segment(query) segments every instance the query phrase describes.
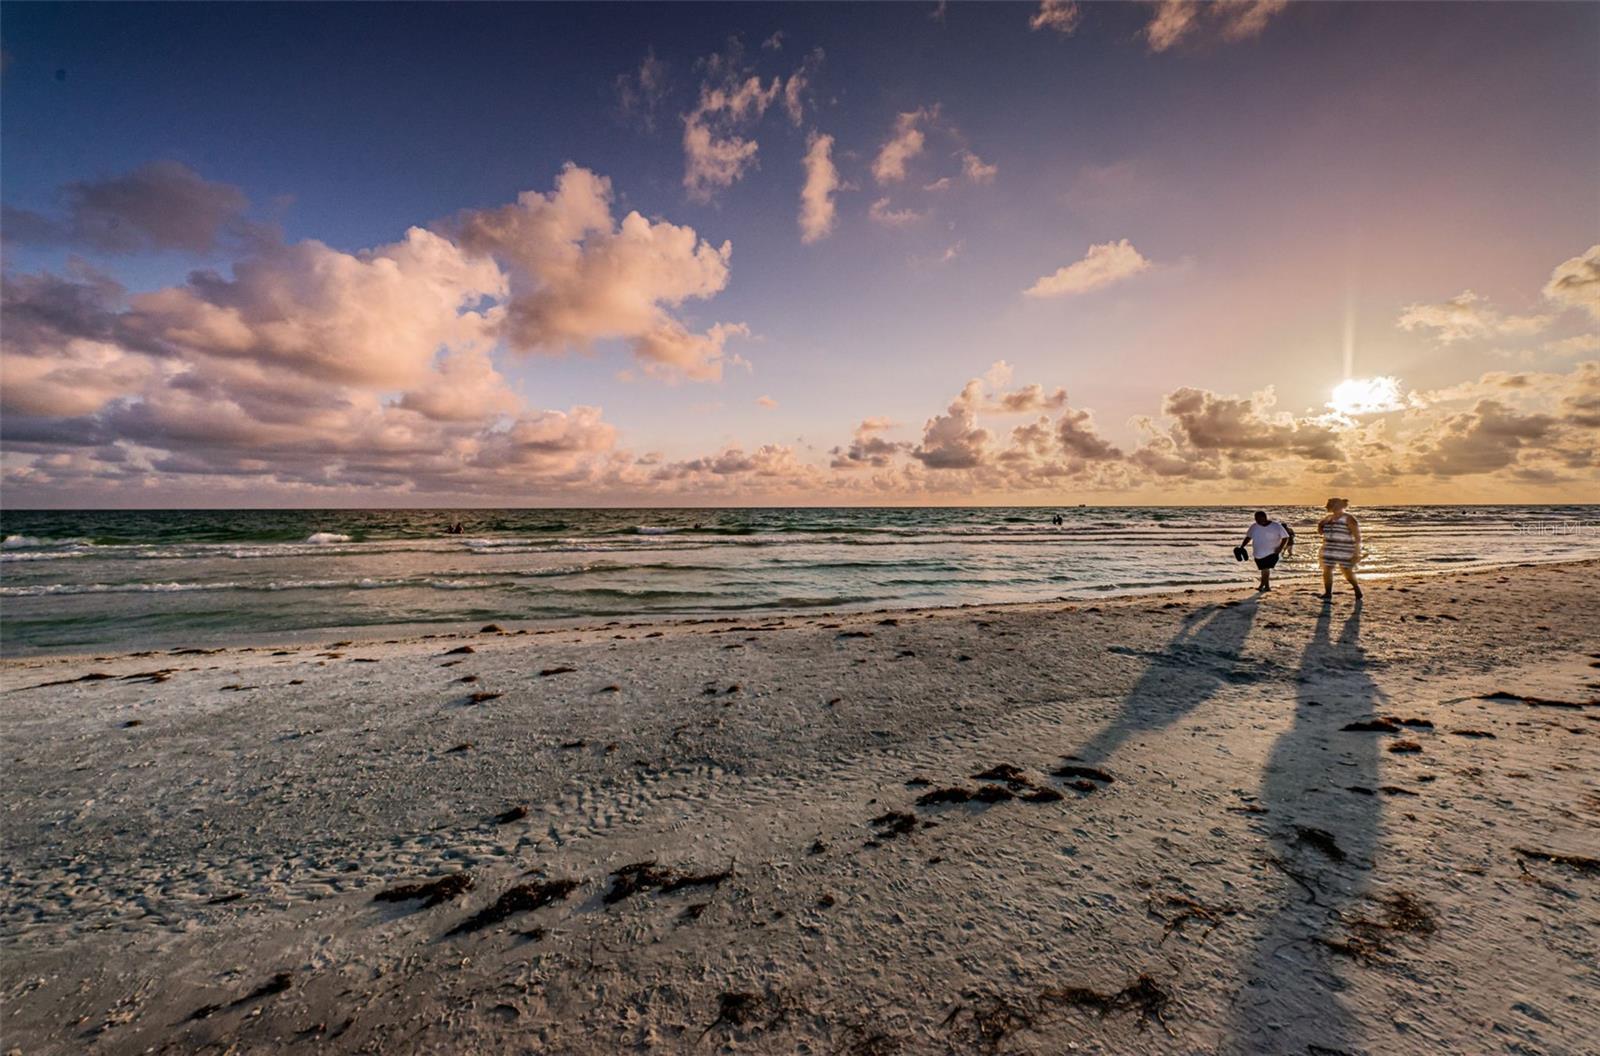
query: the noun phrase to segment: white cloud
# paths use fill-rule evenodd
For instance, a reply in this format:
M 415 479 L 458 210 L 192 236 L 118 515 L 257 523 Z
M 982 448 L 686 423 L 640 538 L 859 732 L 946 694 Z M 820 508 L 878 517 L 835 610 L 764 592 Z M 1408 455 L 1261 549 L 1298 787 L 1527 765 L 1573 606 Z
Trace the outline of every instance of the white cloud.
M 1238 42 L 1260 36 L 1269 20 L 1287 8 L 1288 0 L 1159 0 L 1152 17 L 1142 32 L 1151 51 L 1163 52 L 1198 34 L 1213 32 L 1226 42 Z
M 960 155 L 963 167 L 963 174 L 970 183 L 977 184 L 987 184 L 993 182 L 998 172 L 998 166 L 986 163 L 976 154 L 969 150 L 961 150 Z
M 1600 320 L 1600 244 L 1595 244 L 1579 256 L 1568 259 L 1557 266 L 1543 290 L 1544 297 L 1561 306 L 1582 308 L 1593 318 Z
M 890 137 L 881 147 L 872 164 L 873 177 L 880 186 L 902 181 L 907 177 L 907 164 L 924 150 L 926 138 L 921 126 L 936 118 L 939 107 L 933 106 L 899 114 Z
M 1078 26 L 1082 12 L 1076 0 L 1041 0 L 1039 8 L 1029 21 L 1029 25 L 1032 30 L 1050 29 L 1065 35 L 1071 35 Z
M 1396 324 L 1405 331 L 1428 330 L 1442 344 L 1496 337 L 1515 337 L 1536 334 L 1549 325 L 1550 317 L 1506 315 L 1497 310 L 1484 298 L 1469 290 L 1437 304 L 1414 304 L 1406 306 Z
M 869 218 L 874 222 L 887 227 L 904 227 L 922 220 L 927 214 L 909 209 L 895 209 L 891 207 L 890 199 L 886 196 L 875 200 L 869 208 Z
M 551 193 L 524 192 L 514 204 L 464 214 L 457 220 L 463 247 L 499 260 L 507 267 L 511 281 L 504 334 L 515 349 L 551 353 L 609 338 L 628 339 L 646 371 L 662 375 L 677 366 L 687 378 L 703 380 L 719 377 L 726 337 L 746 332 L 740 325 L 720 325 L 701 335 L 691 334 L 669 310 L 690 299 L 707 299 L 723 289 L 728 283 L 731 243 L 713 246 L 690 228 L 629 213 L 618 224 L 612 218 L 610 180 L 568 164 Z
M 644 57 L 638 70 L 633 73 L 618 75 L 615 86 L 619 109 L 624 116 L 639 123 L 648 131 L 653 131 L 657 114 L 666 96 L 669 78 L 666 64 L 649 49 Z
M 1043 298 L 1083 294 L 1129 278 L 1146 270 L 1151 266 L 1149 261 L 1135 249 L 1126 238 L 1118 241 L 1091 245 L 1084 258 L 1041 278 L 1025 291 L 1027 296 Z
M 839 174 L 831 155 L 834 140 L 832 136 L 813 133 L 808 140 L 808 147 L 803 163 L 805 175 L 798 221 L 803 243 L 810 244 L 825 238 L 833 229 L 836 218 L 836 206 L 834 196 L 840 185 Z

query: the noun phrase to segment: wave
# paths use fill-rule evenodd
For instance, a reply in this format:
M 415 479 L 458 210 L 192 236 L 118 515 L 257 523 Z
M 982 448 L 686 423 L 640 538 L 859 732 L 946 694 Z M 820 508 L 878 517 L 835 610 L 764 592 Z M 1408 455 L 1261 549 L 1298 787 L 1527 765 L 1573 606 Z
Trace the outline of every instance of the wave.
M 352 537 L 346 534 L 322 531 L 317 531 L 308 536 L 304 541 L 309 544 L 322 545 L 338 543 L 348 543 L 352 541 Z

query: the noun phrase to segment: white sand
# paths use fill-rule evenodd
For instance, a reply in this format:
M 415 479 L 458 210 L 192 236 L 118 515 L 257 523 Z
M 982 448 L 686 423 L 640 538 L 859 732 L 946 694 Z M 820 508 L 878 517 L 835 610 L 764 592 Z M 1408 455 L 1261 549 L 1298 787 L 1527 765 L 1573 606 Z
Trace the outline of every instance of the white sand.
M 1597 1053 L 1600 1041 L 1600 874 L 1513 850 L 1600 857 L 1599 563 L 1375 583 L 1358 618 L 1346 593 L 1326 608 L 1304 591 L 909 613 L 673 624 L 522 634 L 477 634 L 315 648 L 5 662 L 4 1046 L 20 1053 L 332 1052 L 1211 1053 Z M 970 776 L 1005 762 L 1061 801 L 917 806 L 928 787 L 997 785 Z M 518 883 L 576 880 L 569 896 L 466 935 L 445 934 Z M 613 869 L 648 860 L 687 873 L 733 872 L 726 881 L 605 901 Z M 372 901 L 390 885 L 463 872 L 475 888 L 437 906 Z M 1051 773 L 1071 754 L 1115 778 L 1083 792 Z M 1341 731 L 1376 714 L 1432 722 L 1395 733 Z M 915 819 L 909 833 L 886 837 L 872 819 L 896 811 Z M 1478 698 L 1499 689 L 1577 705 L 1573 708 Z M 1339 861 L 1295 829 L 1325 829 Z M 25 689 L 94 672 L 115 678 Z M 493 816 L 519 804 L 529 815 L 498 825 Z M 165 681 L 123 679 L 168 668 Z

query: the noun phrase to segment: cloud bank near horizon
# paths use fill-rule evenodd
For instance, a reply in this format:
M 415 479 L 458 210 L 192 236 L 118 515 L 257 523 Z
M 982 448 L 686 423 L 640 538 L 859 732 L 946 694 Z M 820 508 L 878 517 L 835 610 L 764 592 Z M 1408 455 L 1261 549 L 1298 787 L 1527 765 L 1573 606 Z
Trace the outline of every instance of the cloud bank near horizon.
M 373 493 L 487 499 L 513 495 L 710 501 L 756 495 L 853 501 L 983 495 L 1128 494 L 1241 480 L 1266 488 L 1312 478 L 1349 489 L 1409 478 L 1445 479 L 1484 474 L 1546 485 L 1592 480 L 1600 457 L 1600 361 L 1580 361 L 1568 372 L 1495 372 L 1448 389 L 1412 394 L 1383 413 L 1297 415 L 1278 409 L 1271 389 L 1241 397 L 1182 385 L 1133 423 L 1140 441 L 1126 450 L 1105 437 L 1090 410 L 1069 404 L 1067 390 L 1037 382 L 1011 387 L 1012 367 L 1000 361 L 969 381 L 914 434 L 884 417 L 864 419 L 849 438 L 821 452 L 777 441 L 674 460 L 631 450 L 598 405 L 540 408 L 509 387 L 501 369 L 505 358 L 564 356 L 608 341 L 625 346 L 644 377 L 713 384 L 750 328 L 740 321 L 695 330 L 676 312 L 689 301 L 712 301 L 729 283 L 733 248 L 671 221 L 616 214 L 609 180 L 570 163 L 547 191 L 524 191 L 514 202 L 410 228 L 399 241 L 348 254 L 313 240 L 290 243 L 257 234 L 225 274 L 196 270 L 183 284 L 137 293 L 81 262 L 66 274 L 5 275 L 0 367 L 7 488 L 30 498 L 88 488 L 110 501 L 171 483 L 288 498 Z M 1409 305 L 1397 318 L 1400 329 L 1430 331 L 1444 344 L 1545 329 L 1560 310 L 1594 313 L 1600 245 L 1555 266 L 1542 290 L 1551 316 L 1506 316 L 1470 292 L 1440 305 Z M 1083 259 L 1041 280 L 1045 296 L 1084 293 L 1140 273 L 1150 265 L 1126 240 L 1093 246 Z M 125 210 L 148 241 L 161 231 L 171 189 L 131 176 L 101 211 Z M 185 175 L 183 200 L 229 201 L 228 192 Z

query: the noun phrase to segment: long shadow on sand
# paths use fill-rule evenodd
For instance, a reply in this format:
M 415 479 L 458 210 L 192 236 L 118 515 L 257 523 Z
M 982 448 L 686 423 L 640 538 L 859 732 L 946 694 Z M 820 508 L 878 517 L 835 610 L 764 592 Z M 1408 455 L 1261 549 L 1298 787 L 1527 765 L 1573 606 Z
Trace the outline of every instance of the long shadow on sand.
M 1384 697 L 1368 673 L 1359 637 L 1361 608 L 1359 602 L 1343 621 L 1337 640 L 1332 640 L 1332 606 L 1324 606 L 1300 661 L 1294 725 L 1276 741 L 1263 774 L 1260 797 L 1273 838 L 1267 854 L 1282 883 L 1266 909 L 1248 961 L 1243 966 L 1231 1024 L 1221 1052 L 1339 1054 L 1365 1052 L 1355 1014 L 1339 996 L 1345 986 L 1341 973 L 1351 964 L 1316 941 L 1337 938 L 1337 919 L 1355 916 L 1367 889 L 1382 811 L 1375 794 L 1382 737 L 1373 733 L 1336 733 L 1349 720 L 1376 715 Z M 1342 859 L 1308 842 L 1295 826 L 1319 829 L 1332 835 Z
M 1075 757 L 1083 763 L 1097 765 L 1109 758 L 1123 742 L 1138 733 L 1161 729 L 1179 720 L 1186 713 L 1200 706 L 1224 685 L 1252 681 L 1259 675 L 1252 665 L 1241 662 L 1240 654 L 1258 611 L 1258 600 L 1252 599 L 1203 607 L 1186 616 L 1178 633 L 1160 653 L 1133 653 L 1149 660 L 1143 674 L 1127 695 L 1118 713 L 1091 740 L 1078 749 Z

